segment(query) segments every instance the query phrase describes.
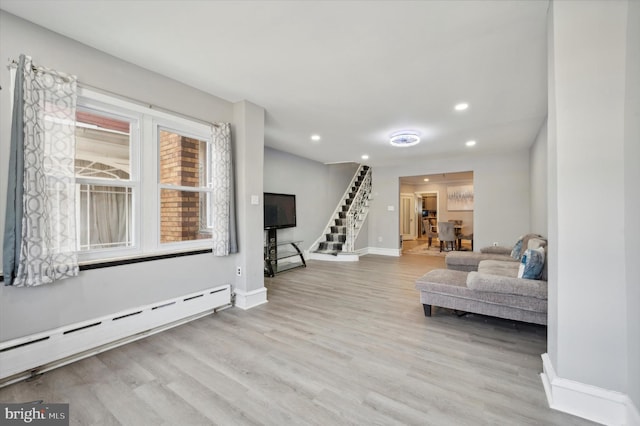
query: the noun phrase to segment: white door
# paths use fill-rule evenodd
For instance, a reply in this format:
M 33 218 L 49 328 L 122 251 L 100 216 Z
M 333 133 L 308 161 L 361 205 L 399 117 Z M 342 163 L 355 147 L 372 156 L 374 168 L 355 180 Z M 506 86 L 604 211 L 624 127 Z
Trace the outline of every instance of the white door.
M 415 213 L 415 199 L 414 194 L 401 194 L 400 207 L 400 233 L 403 240 L 412 240 L 416 238 Z

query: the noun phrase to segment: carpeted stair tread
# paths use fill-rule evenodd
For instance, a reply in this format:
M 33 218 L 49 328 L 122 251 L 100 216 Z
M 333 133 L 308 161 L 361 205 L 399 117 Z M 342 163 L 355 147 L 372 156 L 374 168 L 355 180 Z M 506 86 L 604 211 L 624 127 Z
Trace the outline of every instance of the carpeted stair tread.
M 363 166 L 361 172 L 356 176 L 351 189 L 338 212 L 338 217 L 334 219 L 334 225 L 330 226 L 330 233 L 325 234 L 325 241 L 318 243 L 318 247 L 315 253 L 324 254 L 337 255 L 341 252 L 346 241 L 346 234 L 347 216 L 354 201 L 370 169 L 370 166 Z M 356 219 L 359 225 L 362 221 L 362 211 L 369 206 L 365 204 L 362 206 L 358 205 L 358 211 L 353 210 L 353 215 Z

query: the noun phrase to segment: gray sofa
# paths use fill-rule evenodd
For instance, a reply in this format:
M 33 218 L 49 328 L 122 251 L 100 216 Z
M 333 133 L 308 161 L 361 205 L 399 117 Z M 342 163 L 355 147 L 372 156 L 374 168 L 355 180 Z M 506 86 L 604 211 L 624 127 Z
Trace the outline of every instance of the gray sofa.
M 546 239 L 538 234 L 530 233 L 520 237 L 515 246 L 518 246 L 517 253 L 513 253 L 514 247 L 491 246 L 480 249 L 480 252 L 452 252 L 448 254 L 445 259 L 447 269 L 451 269 L 463 271 L 477 271 L 479 263 L 483 260 L 499 260 L 515 262 L 519 262 L 522 254 L 528 248 L 534 248 L 529 246 L 529 241 L 533 239 L 540 239 L 544 241 L 544 246 L 546 246 Z
M 441 307 L 526 322 L 547 325 L 547 288 L 546 273 L 538 280 L 518 278 L 519 261 L 510 256 L 511 248 L 508 255 L 497 253 L 450 253 L 446 257 L 452 256 L 456 261 L 447 264 L 452 269 L 435 269 L 416 280 L 416 287 L 420 292 L 420 298 L 426 316 L 431 316 L 432 306 Z M 539 239 L 529 242 L 527 238 L 527 243 L 522 245 L 526 248 L 533 248 L 541 244 Z
M 481 248 L 481 252 L 470 252 L 456 251 L 448 253 L 445 258 L 447 269 L 470 272 L 471 271 L 477 271 L 479 264 L 482 260 L 494 260 L 507 261 L 513 263 L 519 262 L 518 259 L 511 257 L 512 248 L 498 246 L 494 247 Z

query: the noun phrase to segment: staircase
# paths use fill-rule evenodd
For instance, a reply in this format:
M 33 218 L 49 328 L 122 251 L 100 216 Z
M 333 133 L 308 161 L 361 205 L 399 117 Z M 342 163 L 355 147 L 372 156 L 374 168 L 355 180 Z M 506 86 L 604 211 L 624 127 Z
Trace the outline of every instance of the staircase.
M 355 242 L 368 213 L 369 208 L 368 204 L 371 192 L 371 170 L 369 166 L 360 165 L 325 229 L 324 234 L 314 242 L 309 251 L 316 254 L 337 256 L 344 253 L 354 254 L 355 250 Z M 312 258 L 321 259 L 322 257 L 311 256 Z

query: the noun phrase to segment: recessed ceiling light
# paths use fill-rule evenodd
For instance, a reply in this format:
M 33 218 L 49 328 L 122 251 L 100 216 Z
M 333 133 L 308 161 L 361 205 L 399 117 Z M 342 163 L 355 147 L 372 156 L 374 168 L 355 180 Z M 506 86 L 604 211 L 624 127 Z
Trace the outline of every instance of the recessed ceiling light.
M 369 159 L 369 155 L 365 154 L 360 157 L 364 160 L 365 160 Z
M 319 141 L 321 139 L 320 135 L 315 134 L 311 136 L 311 140 L 315 141 Z
M 461 111 L 466 110 L 469 106 L 469 104 L 467 103 L 459 103 L 455 105 L 454 108 L 457 111 Z
M 430 181 L 429 180 L 429 178 L 424 178 L 423 180 L 426 182 Z
M 476 141 L 474 140 L 470 140 L 466 142 L 466 146 L 470 147 L 476 145 Z
M 420 142 L 420 138 L 418 133 L 413 131 L 404 131 L 400 132 L 397 132 L 391 135 L 390 141 L 391 145 L 399 147 L 407 147 L 415 145 Z

